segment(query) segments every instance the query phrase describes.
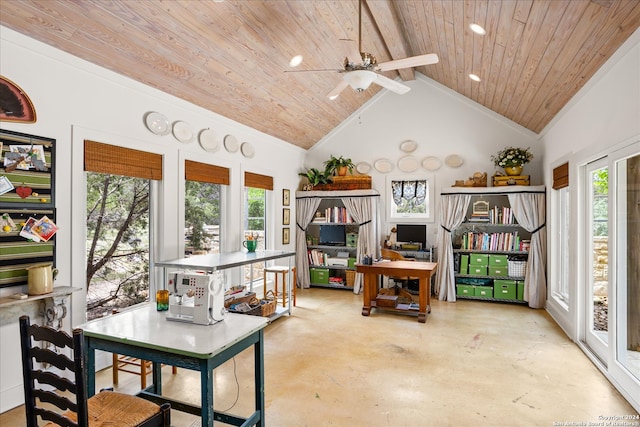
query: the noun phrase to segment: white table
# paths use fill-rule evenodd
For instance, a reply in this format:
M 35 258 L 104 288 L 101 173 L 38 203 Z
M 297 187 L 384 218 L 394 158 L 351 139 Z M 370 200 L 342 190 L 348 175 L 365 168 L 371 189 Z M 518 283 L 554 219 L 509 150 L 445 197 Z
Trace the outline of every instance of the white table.
M 140 396 L 157 403 L 170 402 L 173 409 L 201 416 L 203 426 L 213 426 L 214 420 L 233 425 L 264 426 L 264 357 L 263 330 L 269 321 L 262 317 L 227 313 L 224 320 L 213 325 L 199 325 L 165 320 L 166 312 L 157 312 L 154 304 L 149 303 L 121 313 L 88 322 L 79 326 L 84 332 L 88 379 L 87 383 L 90 396 L 95 394 L 95 349 L 135 357 L 153 362 L 153 384 L 141 392 Z M 254 346 L 255 364 L 255 411 L 251 416 L 244 418 L 214 411 L 213 369 L 252 345 Z M 167 364 L 201 372 L 201 407 L 196 406 L 162 396 L 161 364 Z

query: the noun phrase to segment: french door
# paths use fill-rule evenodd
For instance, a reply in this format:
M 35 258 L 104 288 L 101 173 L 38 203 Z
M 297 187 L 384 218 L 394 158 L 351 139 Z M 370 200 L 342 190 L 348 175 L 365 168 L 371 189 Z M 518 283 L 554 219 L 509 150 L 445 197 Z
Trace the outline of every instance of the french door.
M 584 185 L 585 221 L 585 242 L 583 256 L 584 273 L 583 306 L 583 342 L 590 352 L 600 360 L 609 377 L 620 386 L 620 390 L 637 409 L 640 405 L 640 141 L 607 154 L 607 156 L 586 165 Z

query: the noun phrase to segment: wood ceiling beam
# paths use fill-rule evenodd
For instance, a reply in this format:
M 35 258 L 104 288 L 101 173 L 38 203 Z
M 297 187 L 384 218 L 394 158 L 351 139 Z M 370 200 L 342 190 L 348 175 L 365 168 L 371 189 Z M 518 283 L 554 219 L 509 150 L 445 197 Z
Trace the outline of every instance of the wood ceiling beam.
M 372 18 L 379 31 L 381 37 L 391 56 L 392 60 L 402 59 L 413 56 L 407 47 L 408 44 L 404 36 L 405 33 L 402 27 L 392 1 L 388 0 L 383 1 L 377 0 L 363 0 L 370 12 Z M 413 68 L 406 68 L 397 70 L 400 76 L 403 81 L 415 80 L 415 73 Z

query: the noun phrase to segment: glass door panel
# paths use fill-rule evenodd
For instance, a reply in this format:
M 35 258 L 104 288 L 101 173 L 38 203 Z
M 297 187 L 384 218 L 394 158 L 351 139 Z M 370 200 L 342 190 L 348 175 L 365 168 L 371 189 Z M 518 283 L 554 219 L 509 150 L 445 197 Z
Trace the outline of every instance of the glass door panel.
M 640 231 L 640 154 L 615 162 L 616 172 L 616 209 L 617 215 L 616 239 L 617 243 L 616 254 L 617 261 L 616 266 L 616 320 L 615 325 L 616 347 L 616 358 L 618 362 L 636 381 L 640 381 Z
M 587 164 L 587 189 L 586 200 L 587 204 L 586 257 L 587 270 L 585 275 L 587 302 L 585 323 L 586 327 L 585 339 L 587 344 L 593 352 L 603 363 L 607 364 L 607 349 L 609 337 L 609 267 L 609 239 L 608 235 L 609 225 L 609 191 L 609 171 L 606 158 Z

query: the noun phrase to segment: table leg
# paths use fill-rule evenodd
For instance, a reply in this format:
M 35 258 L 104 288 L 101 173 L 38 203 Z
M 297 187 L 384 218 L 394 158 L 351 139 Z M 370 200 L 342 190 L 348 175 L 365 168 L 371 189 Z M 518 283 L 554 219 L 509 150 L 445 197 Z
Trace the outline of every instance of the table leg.
M 422 276 L 419 280 L 419 303 L 418 322 L 422 323 L 426 323 L 427 306 L 428 294 L 431 293 L 427 290 L 428 280 Z
M 161 371 L 162 365 L 161 363 L 152 362 L 152 376 L 153 384 L 152 389 L 154 393 L 158 395 L 162 395 L 162 375 Z
M 259 330 L 259 338 L 254 347 L 254 353 L 255 397 L 255 401 L 256 411 L 260 413 L 260 418 L 256 426 L 261 427 L 265 426 L 265 410 L 264 387 L 264 353 L 263 330 Z
M 200 361 L 201 381 L 201 426 L 206 427 L 213 427 L 214 416 L 213 401 L 213 395 L 214 391 L 213 386 L 213 367 L 210 365 L 211 359 Z
M 374 290 L 372 289 L 375 285 L 376 277 L 377 275 L 369 273 L 364 273 L 364 279 L 363 277 L 364 282 L 363 303 L 362 316 L 369 316 L 371 309 L 371 300 Z
M 91 348 L 90 338 L 85 335 L 84 340 L 85 345 L 83 358 L 84 357 L 86 362 L 87 386 L 87 397 L 92 397 L 95 393 L 95 349 Z

